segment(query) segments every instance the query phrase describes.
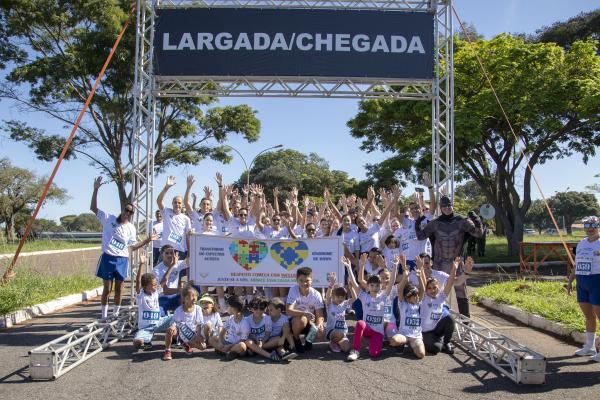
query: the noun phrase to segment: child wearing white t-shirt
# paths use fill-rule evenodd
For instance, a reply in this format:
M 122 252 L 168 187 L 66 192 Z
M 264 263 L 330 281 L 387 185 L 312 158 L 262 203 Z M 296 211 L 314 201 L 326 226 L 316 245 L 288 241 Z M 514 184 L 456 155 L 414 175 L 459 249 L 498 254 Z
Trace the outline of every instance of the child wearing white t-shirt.
M 200 304 L 203 313 L 204 325 L 202 330 L 202 334 L 208 346 L 215 348 L 218 344 L 218 338 L 223 327 L 223 323 L 220 315 L 215 306 L 214 301 L 210 295 L 206 294 L 200 298 Z
M 166 349 L 162 360 L 168 361 L 172 359 L 171 344 L 176 336 L 182 344 L 187 355 L 192 354 L 192 347 L 204 350 L 206 346 L 202 333 L 203 316 L 201 307 L 195 304 L 198 297 L 197 290 L 190 286 L 186 286 L 182 291 L 182 305 L 176 309 L 173 315 L 172 324 L 167 331 L 165 345 Z
M 423 264 L 418 260 L 416 270 L 417 274 L 420 278 L 419 288 L 408 282 L 409 272 L 409 267 L 403 264 L 403 275 L 398 287 L 398 300 L 400 315 L 399 333 L 396 337 L 397 342 L 403 345 L 407 343 L 410 345 L 416 357 L 422 359 L 425 355 L 425 349 L 423 341 L 421 319 L 421 315 L 420 311 L 425 289 L 423 269 L 418 266 Z
M 227 360 L 229 361 L 246 354 L 247 347 L 243 339 L 242 323 L 243 319 L 243 300 L 238 296 L 230 296 L 227 301 L 229 307 L 228 310 L 229 317 L 224 324 L 224 328 L 220 332 L 218 345 L 214 347 L 216 352 L 221 354 L 225 354 Z
M 347 299 L 348 293 L 344 287 L 335 287 L 336 282 L 335 275 L 329 283 L 329 287 L 326 293 L 325 301 L 327 309 L 327 315 L 326 336 L 329 341 L 329 346 L 333 352 L 341 352 L 348 353 L 351 347 L 350 342 L 347 336 L 348 332 L 348 328 L 345 316 L 346 313 L 352 306 L 357 297 L 354 288 L 350 287 L 351 298 Z M 352 268 L 350 258 L 343 257 L 343 261 L 348 274 L 352 274 Z
M 288 317 L 282 313 L 285 311 L 285 304 L 280 298 L 272 298 L 268 306 L 268 312 L 271 323 L 271 338 L 263 344 L 263 349 L 268 350 L 275 349 L 282 358 L 289 359 L 297 357 L 297 353 L 293 352 L 294 348 L 294 341 L 290 326 Z

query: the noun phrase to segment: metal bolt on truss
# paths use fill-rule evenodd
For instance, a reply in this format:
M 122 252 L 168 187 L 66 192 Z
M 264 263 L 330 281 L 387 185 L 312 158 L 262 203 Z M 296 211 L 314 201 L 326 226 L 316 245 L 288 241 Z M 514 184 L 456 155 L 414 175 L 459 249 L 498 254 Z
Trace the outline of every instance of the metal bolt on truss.
M 30 378 L 34 380 L 52 380 L 56 379 L 131 333 L 137 324 L 137 307 L 128 307 L 118 318 L 114 317 L 104 320 L 98 320 L 36 348 L 29 351 L 29 370 Z
M 546 368 L 546 357 L 489 328 L 451 310 L 451 314 L 455 321 L 455 342 L 465 350 L 481 359 L 496 369 L 502 374 L 518 384 L 545 384 Z

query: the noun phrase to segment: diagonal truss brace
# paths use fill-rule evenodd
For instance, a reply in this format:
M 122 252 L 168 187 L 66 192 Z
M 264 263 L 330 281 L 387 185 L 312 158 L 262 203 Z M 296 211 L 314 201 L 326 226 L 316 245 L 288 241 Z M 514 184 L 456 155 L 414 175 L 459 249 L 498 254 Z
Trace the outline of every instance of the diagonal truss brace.
M 546 357 L 522 345 L 502 334 L 480 324 L 451 310 L 451 314 L 455 322 L 455 342 L 465 350 L 481 359 L 517 384 L 545 384 L 546 368 Z
M 137 307 L 130 307 L 124 310 L 120 317 L 98 320 L 36 348 L 29 351 L 29 372 L 31 380 L 52 380 L 56 379 L 131 333 L 137 325 Z

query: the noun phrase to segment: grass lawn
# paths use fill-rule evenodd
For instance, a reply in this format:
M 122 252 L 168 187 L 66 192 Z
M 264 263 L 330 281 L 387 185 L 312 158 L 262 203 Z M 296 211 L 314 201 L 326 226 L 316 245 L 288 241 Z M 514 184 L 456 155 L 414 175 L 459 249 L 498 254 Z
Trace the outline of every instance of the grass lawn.
M 512 305 L 555 322 L 559 322 L 571 329 L 581 332 L 585 332 L 585 320 L 577 303 L 575 292 L 569 297 L 563 286 L 565 282 L 549 282 L 525 280 L 510 281 L 490 284 L 477 289 L 472 297 L 476 300 L 483 297 L 488 298 L 496 302 Z M 600 325 L 596 331 L 600 334 Z
M 0 315 L 9 313 L 32 305 L 46 302 L 67 295 L 74 294 L 100 286 L 103 282 L 98 278 L 86 274 L 74 275 L 53 276 L 43 275 L 27 269 L 16 269 L 17 275 L 9 284 L 0 286 Z
M 475 263 L 494 263 L 519 262 L 518 256 L 507 256 L 507 242 L 505 237 L 492 236 L 487 237 L 486 244 L 485 257 L 475 257 Z M 523 239 L 526 242 L 544 242 L 561 241 L 558 235 L 525 235 Z M 568 241 L 579 241 L 585 237 L 582 235 L 570 235 L 563 237 Z M 556 261 L 560 259 L 553 255 L 548 258 L 548 261 Z M 538 259 L 542 258 L 544 253 L 539 251 L 538 255 Z
M 99 241 L 87 241 L 65 240 L 56 240 L 42 239 L 44 240 L 27 241 L 24 245 L 22 252 L 28 252 L 50 250 L 72 249 L 90 247 L 100 246 L 101 242 Z M 18 247 L 18 242 L 11 243 L 13 242 L 0 241 L 0 254 L 7 254 L 14 253 Z

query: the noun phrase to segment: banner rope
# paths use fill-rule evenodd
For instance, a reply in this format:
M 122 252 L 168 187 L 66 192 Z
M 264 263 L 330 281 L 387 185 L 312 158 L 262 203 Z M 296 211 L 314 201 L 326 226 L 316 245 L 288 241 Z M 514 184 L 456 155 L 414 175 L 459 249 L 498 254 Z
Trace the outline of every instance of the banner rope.
M 61 153 L 49 178 L 45 186 L 41 196 L 28 223 L 25 231 L 19 243 L 14 256 L 9 266 L 1 279 L 0 284 L 6 284 L 15 276 L 14 269 L 22 249 L 31 231 L 34 222 L 44 202 L 51 185 L 78 129 L 82 119 L 110 62 L 124 34 L 130 23 L 132 17 L 137 7 L 135 2 L 130 9 L 128 17 L 123 26 L 104 64 L 99 73 L 81 111 L 78 116 L 70 134 L 64 145 Z
M 526 167 L 530 172 L 536 186 L 541 196 L 545 206 L 558 233 L 570 263 L 574 266 L 574 260 L 562 233 L 559 227 L 556 219 L 551 209 L 538 180 L 530 164 L 530 158 L 526 149 L 527 147 L 523 139 L 518 137 L 503 106 L 487 72 L 487 71 L 476 51 L 472 51 L 487 81 L 495 99 L 498 104 L 505 119 L 516 142 L 520 142 L 523 146 L 523 154 L 527 162 Z M 453 4 L 452 9 L 469 44 L 472 45 L 473 43 L 470 36 L 457 12 Z

